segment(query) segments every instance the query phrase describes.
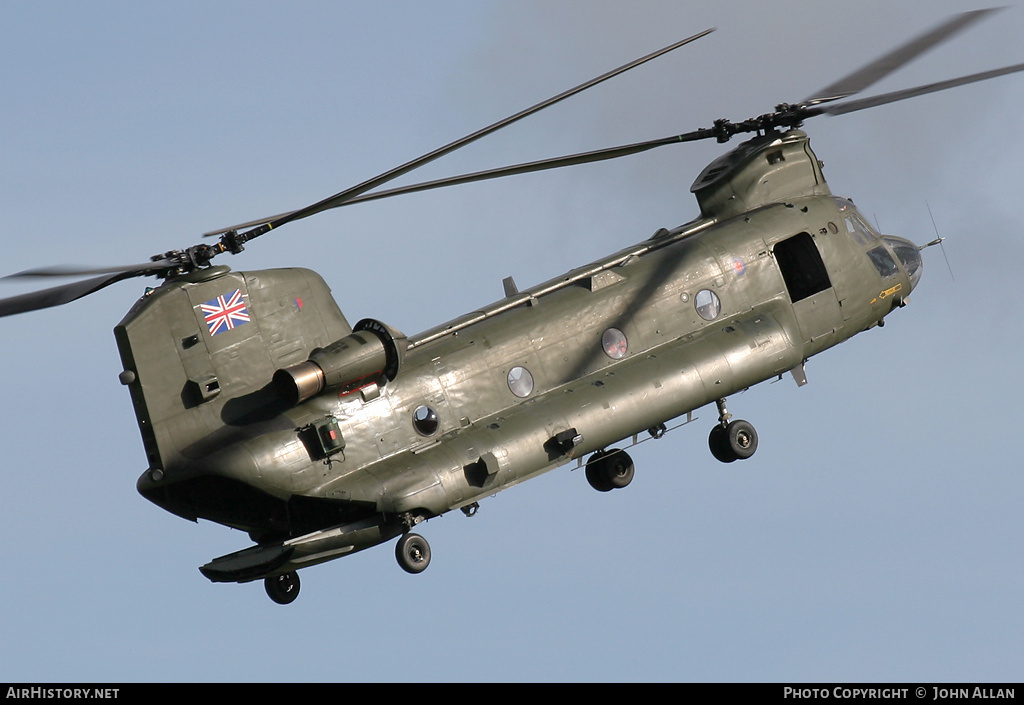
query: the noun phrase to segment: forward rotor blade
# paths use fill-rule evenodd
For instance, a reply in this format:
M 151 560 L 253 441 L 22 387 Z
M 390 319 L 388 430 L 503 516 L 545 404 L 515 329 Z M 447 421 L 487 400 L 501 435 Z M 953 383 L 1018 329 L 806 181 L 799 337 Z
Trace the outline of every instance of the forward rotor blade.
M 940 91 L 963 85 L 1017 72 L 1024 71 L 1024 63 L 974 74 L 954 79 L 943 81 L 847 102 L 835 105 L 819 105 L 810 109 L 809 114 L 827 113 L 833 115 L 839 115 L 866 109 L 926 94 Z
M 68 303 L 93 293 L 121 280 L 135 276 L 135 272 L 124 272 L 116 274 L 98 277 L 0 300 L 0 317 L 47 308 Z
M 440 179 L 366 194 L 349 199 L 343 206 L 417 192 L 509 176 L 559 168 L 613 159 L 643 152 L 657 147 L 711 137 L 715 136 L 706 131 L 700 131 L 623 146 L 598 150 L 514 165 Z
M 341 192 L 304 208 L 284 214 L 261 224 L 252 231 L 243 234 L 242 241 L 248 241 L 284 224 L 342 205 L 351 199 L 371 190 L 511 124 L 651 60 L 710 34 L 715 28 L 710 28 L 624 65 L 464 137 Z M 210 234 L 220 234 L 225 231 Z
M 381 191 L 376 191 L 351 198 L 338 206 L 344 206 L 435 189 L 522 174 L 608 160 L 640 153 L 657 147 L 708 138 L 717 136 L 710 130 L 699 130 L 694 132 L 627 145 L 507 166 L 423 182 Z M 268 218 L 236 226 L 236 229 L 267 222 Z M 218 235 L 226 230 L 216 230 L 205 235 Z
M 844 98 L 858 93 L 893 72 L 931 48 L 955 35 L 985 16 L 1002 8 L 990 8 L 956 15 L 934 29 L 898 47 L 885 55 L 830 85 L 803 101 L 803 105 L 812 105 Z

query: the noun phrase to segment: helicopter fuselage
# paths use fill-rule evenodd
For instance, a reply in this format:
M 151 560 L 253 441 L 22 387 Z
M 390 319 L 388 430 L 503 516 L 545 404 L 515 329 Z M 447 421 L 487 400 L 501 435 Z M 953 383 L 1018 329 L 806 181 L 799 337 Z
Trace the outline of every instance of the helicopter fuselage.
M 218 240 L 170 250 L 137 264 L 101 267 L 61 266 L 24 270 L 10 278 L 79 277 L 76 281 L 0 299 L 0 317 L 67 304 L 129 278 L 156 276 L 164 283 L 144 293 L 114 331 L 148 463 L 136 486 L 143 496 L 182 518 L 207 520 L 246 531 L 256 545 L 210 561 L 199 570 L 214 582 L 263 580 L 270 599 L 288 605 L 300 591 L 297 570 L 400 537 L 394 548 L 399 565 L 412 574 L 430 565 L 430 546 L 412 527 L 457 508 L 474 515 L 482 498 L 573 461 L 597 492 L 625 488 L 634 477 L 634 463 L 624 448 L 693 420 L 692 411 L 713 402 L 719 415 L 707 438 L 712 457 L 726 463 L 752 458 L 759 442 L 753 425 L 728 413 L 726 397 L 788 372 L 802 386 L 806 359 L 879 324 L 906 301 L 922 275 L 921 249 L 910 241 L 877 233 L 848 199 L 833 196 L 802 126 L 810 117 L 843 115 L 1022 71 L 1023 63 L 865 97 L 857 94 L 995 11 L 989 8 L 956 15 L 796 103 L 779 103 L 769 112 L 737 122 L 727 119 L 671 136 L 386 188 L 386 184 L 488 135 L 712 33 L 707 28 L 302 208 L 205 233 Z M 350 325 L 321 276 L 305 268 L 235 272 L 212 261 L 290 223 L 354 203 L 636 155 L 658 147 L 714 139 L 723 144 L 741 133 L 754 135 L 705 167 L 691 187 L 701 212 L 698 218 L 523 292 L 507 277 L 502 299 L 410 338 L 374 318 Z
M 875 325 L 906 299 L 922 270 L 917 248 L 907 241 L 878 235 L 846 199 L 832 197 L 804 133 L 794 131 L 751 139 L 707 167 L 694 185 L 702 217 L 521 293 L 509 284 L 504 299 L 409 339 L 375 321 L 361 321 L 353 332 L 319 276 L 307 270 L 231 272 L 222 266 L 175 278 L 144 296 L 115 331 L 151 467 L 138 479 L 139 492 L 159 505 L 188 519 L 204 518 L 248 531 L 258 545 L 210 563 L 202 571 L 213 580 L 252 580 L 336 558 L 394 537 L 421 521 L 460 507 L 470 512 L 483 497 L 641 434 L 661 435 L 673 419 L 790 370 L 801 384 L 804 360 Z M 340 371 L 311 393 L 289 398 L 274 381 L 282 370 L 327 368 L 325 347 Z

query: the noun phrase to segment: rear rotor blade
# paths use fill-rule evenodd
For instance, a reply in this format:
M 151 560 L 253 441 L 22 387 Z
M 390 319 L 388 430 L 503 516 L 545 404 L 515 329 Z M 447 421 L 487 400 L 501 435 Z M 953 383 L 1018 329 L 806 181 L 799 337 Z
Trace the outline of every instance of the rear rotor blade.
M 354 198 L 511 124 L 651 60 L 710 34 L 715 28 L 710 28 L 617 68 L 475 132 L 323 200 L 306 207 L 280 215 L 268 221 L 264 221 L 252 231 L 241 234 L 239 239 L 243 242 L 251 240 L 277 227 L 341 205 Z M 213 235 L 221 234 L 229 230 L 207 233 Z
M 712 130 L 704 129 L 688 133 L 621 146 L 597 150 L 502 167 L 412 184 L 387 190 L 377 191 L 353 197 L 342 203 L 338 207 L 441 188 L 510 176 L 614 159 L 639 153 L 662 146 L 716 137 L 716 133 Z M 267 218 L 234 227 L 241 228 L 266 222 Z M 216 230 L 205 235 L 216 235 L 226 231 Z
M 157 260 L 139 264 L 109 267 L 83 268 L 63 265 L 30 269 L 2 277 L 2 279 L 10 279 L 34 277 L 71 277 L 106 274 L 128 273 L 132 276 L 143 276 L 149 272 L 163 270 L 170 262 L 166 260 Z
M 297 213 L 299 209 L 294 210 L 233 225 L 229 227 L 221 228 L 213 230 L 203 233 L 202 237 L 206 238 L 219 236 L 231 231 L 243 230 L 249 228 L 277 221 Z
M 124 272 L 116 274 L 98 277 L 0 300 L 0 317 L 47 308 L 67 303 L 91 294 L 119 281 L 137 275 L 133 272 Z
M 346 203 L 351 199 L 502 128 L 598 84 L 711 33 L 715 29 L 708 29 L 631 62 L 440 148 L 308 207 L 237 227 L 242 228 L 257 224 L 256 229 L 243 233 L 234 232 L 233 228 L 207 234 L 223 236 L 217 245 L 201 245 L 159 256 L 149 263 L 108 268 L 50 267 L 26 270 L 7 278 L 77 276 L 98 274 L 102 276 L 0 300 L 0 317 L 65 304 L 92 293 L 124 279 L 155 274 L 165 276 L 176 271 L 189 271 L 197 266 L 206 266 L 213 257 L 222 252 L 240 252 L 244 243 L 276 227 Z
M 847 97 L 858 93 L 901 67 L 934 46 L 950 38 L 985 16 L 1002 8 L 992 8 L 963 13 L 954 16 L 934 29 L 898 47 L 885 55 L 830 85 L 803 101 L 803 105 L 810 106 Z

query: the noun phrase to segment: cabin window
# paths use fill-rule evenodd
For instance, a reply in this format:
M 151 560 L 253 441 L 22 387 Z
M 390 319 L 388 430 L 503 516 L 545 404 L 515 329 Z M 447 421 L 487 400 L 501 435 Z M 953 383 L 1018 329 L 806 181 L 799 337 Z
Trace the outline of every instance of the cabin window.
M 628 351 L 628 342 L 625 335 L 619 330 L 615 328 L 608 328 L 602 336 L 602 346 L 606 354 L 611 358 L 616 360 L 624 358 Z
M 435 434 L 439 427 L 439 418 L 437 414 L 431 407 L 424 405 L 420 405 L 413 413 L 413 424 L 415 429 L 420 435 L 427 436 L 431 436 Z
M 710 290 L 705 289 L 698 292 L 694 299 L 695 308 L 699 316 L 707 321 L 711 321 L 718 317 L 721 311 L 721 302 L 717 294 Z
M 508 386 L 511 392 L 517 397 L 524 398 L 528 396 L 532 393 L 534 386 L 534 380 L 532 375 L 525 367 L 519 366 L 515 366 L 509 372 L 507 378 Z
M 776 244 L 773 251 L 793 304 L 814 295 L 831 287 L 828 274 L 821 256 L 813 239 L 808 233 L 804 232 Z

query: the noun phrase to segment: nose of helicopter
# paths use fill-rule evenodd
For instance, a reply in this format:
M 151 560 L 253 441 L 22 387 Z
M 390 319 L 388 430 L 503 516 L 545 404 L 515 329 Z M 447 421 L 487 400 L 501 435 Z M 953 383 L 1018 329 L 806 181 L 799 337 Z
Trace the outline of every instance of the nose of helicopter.
M 910 279 L 911 290 L 916 287 L 923 273 L 923 263 L 919 247 L 909 240 L 892 236 L 885 236 L 885 240 L 890 246 L 893 252 L 897 256 Z

